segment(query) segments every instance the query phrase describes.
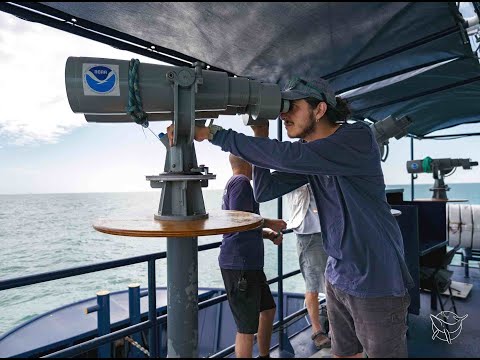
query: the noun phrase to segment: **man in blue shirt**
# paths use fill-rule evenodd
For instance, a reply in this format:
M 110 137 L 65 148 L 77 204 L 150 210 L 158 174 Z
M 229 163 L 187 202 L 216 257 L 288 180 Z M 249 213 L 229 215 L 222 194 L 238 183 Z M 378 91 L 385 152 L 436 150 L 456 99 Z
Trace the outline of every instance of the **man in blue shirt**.
M 313 80 L 295 79 L 282 93 L 282 97 L 291 101 L 290 110 L 280 115 L 285 125 L 289 137 L 302 139 L 296 142 L 283 142 L 261 137 L 251 137 L 213 125 L 196 128 L 195 140 L 200 141 L 207 139 L 224 150 L 241 157 L 254 165 L 254 184 L 256 199 L 261 202 L 279 197 L 307 183 L 311 186 L 319 212 L 325 251 L 329 255 L 325 273 L 327 302 L 332 341 L 332 353 L 336 356 L 363 356 L 363 350 L 370 357 L 408 357 L 406 341 L 406 316 L 410 300 L 407 289 L 414 285 L 405 263 L 402 234 L 386 200 L 384 180 L 380 162 L 380 152 L 374 136 L 369 127 L 359 121 L 352 124 L 345 122 L 350 114 L 346 101 L 337 96 L 324 79 Z M 172 140 L 173 125 L 167 130 Z M 256 133 L 256 136 L 269 136 L 264 133 Z
M 254 335 L 258 331 L 257 338 L 260 357 L 268 357 L 276 306 L 264 273 L 264 251 L 263 238 L 270 239 L 277 245 L 281 243 L 282 237 L 281 230 L 286 228 L 286 223 L 282 220 L 264 219 L 263 229 L 258 229 L 242 232 L 225 234 L 220 247 L 219 262 L 229 304 L 237 326 L 237 331 L 235 345 L 236 358 L 252 358 Z M 255 200 L 252 187 L 250 183 L 252 176 L 252 165 L 237 156 L 230 154 L 229 158 L 233 174 L 226 184 L 222 201 L 222 209 L 244 211 L 259 214 L 259 205 Z

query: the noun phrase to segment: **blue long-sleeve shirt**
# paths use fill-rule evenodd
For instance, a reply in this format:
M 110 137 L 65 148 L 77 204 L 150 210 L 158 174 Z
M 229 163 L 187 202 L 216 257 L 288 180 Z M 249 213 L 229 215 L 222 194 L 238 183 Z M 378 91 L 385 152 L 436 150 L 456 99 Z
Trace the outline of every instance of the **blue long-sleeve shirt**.
M 254 165 L 254 191 L 257 201 L 264 202 L 281 196 L 308 182 L 310 183 L 318 208 L 320 221 L 324 239 L 324 249 L 329 256 L 325 274 L 329 282 L 344 291 L 354 296 L 364 297 L 403 296 L 408 288 L 414 284 L 406 266 L 401 232 L 386 200 L 384 179 L 380 163 L 380 153 L 374 137 L 369 127 L 361 123 L 341 125 L 336 132 L 326 138 L 308 142 L 280 142 L 272 139 L 251 137 L 228 130 L 220 130 L 215 134 L 212 143 L 233 154 L 241 157 Z M 269 169 L 276 170 L 272 174 Z
M 247 231 L 224 234 L 218 259 L 220 268 L 234 270 L 263 270 L 264 264 L 264 246 L 262 234 L 262 228 Z M 222 199 L 222 210 L 236 210 L 250 212 L 260 214 L 259 209 L 259 204 L 255 200 L 252 187 L 248 178 L 243 175 L 234 175 L 229 180 L 226 185 Z

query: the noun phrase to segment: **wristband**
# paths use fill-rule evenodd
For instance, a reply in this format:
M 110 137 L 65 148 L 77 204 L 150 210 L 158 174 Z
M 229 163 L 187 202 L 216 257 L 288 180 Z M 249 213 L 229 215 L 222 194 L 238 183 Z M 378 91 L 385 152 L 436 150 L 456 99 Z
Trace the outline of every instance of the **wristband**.
M 212 124 L 207 128 L 209 129 L 208 140 L 211 141 L 212 141 L 215 135 L 219 130 L 223 130 L 223 128 L 222 127 L 217 125 Z

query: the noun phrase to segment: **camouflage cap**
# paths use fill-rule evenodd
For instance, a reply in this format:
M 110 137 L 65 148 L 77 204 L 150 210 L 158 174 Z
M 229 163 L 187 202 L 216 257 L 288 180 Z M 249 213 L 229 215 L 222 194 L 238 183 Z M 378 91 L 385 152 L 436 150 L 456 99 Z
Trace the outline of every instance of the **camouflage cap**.
M 328 82 L 324 79 L 312 80 L 307 81 L 303 79 L 299 78 L 295 78 L 290 80 L 284 88 L 281 93 L 282 98 L 288 100 L 295 100 L 313 97 L 325 102 L 329 105 L 334 107 L 337 105 L 335 93 Z

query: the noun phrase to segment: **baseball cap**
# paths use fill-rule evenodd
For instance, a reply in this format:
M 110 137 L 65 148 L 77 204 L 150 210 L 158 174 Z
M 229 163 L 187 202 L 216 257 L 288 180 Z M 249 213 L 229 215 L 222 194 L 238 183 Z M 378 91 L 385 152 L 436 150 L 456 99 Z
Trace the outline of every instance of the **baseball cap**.
M 335 93 L 328 82 L 321 78 L 317 80 L 311 80 L 307 81 L 303 79 L 296 77 L 289 81 L 281 92 L 282 98 L 288 100 L 294 100 L 303 99 L 309 97 L 313 97 L 325 102 L 329 105 L 334 107 L 337 105 Z

